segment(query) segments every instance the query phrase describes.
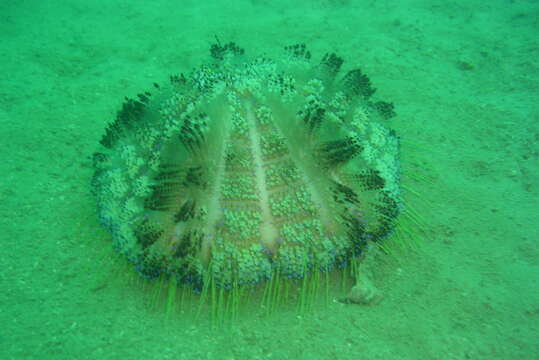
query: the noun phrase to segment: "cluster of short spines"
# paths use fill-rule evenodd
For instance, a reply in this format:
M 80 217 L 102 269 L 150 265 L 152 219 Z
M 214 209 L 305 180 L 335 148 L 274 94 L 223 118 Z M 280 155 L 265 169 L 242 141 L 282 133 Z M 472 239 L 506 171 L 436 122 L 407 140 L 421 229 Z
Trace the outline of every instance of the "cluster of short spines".
M 245 138 L 248 134 L 249 129 L 245 117 L 241 115 L 241 114 L 237 112 L 233 112 L 231 115 L 231 126 L 232 124 L 231 135 L 232 136 L 231 140 L 235 140 L 237 138 Z
M 272 125 L 274 121 L 273 116 L 271 109 L 267 106 L 263 105 L 259 105 L 255 110 L 255 115 L 258 128 L 259 127 L 270 126 Z
M 278 220 L 284 221 L 287 219 L 294 219 L 298 217 L 312 216 L 316 214 L 316 208 L 311 199 L 307 188 L 303 185 L 291 184 L 292 186 L 284 192 L 276 191 L 270 199 L 270 203 L 271 215 Z
M 317 155 L 319 155 L 321 164 L 326 168 L 334 168 L 348 162 L 359 154 L 363 148 L 355 134 L 352 134 L 343 138 L 335 140 L 330 140 L 323 143 L 316 149 Z
M 286 139 L 280 134 L 276 131 L 271 131 L 273 132 L 268 132 L 262 135 L 260 141 L 262 155 L 265 161 L 269 161 L 280 158 L 287 154 L 288 154 L 288 148 L 286 143 Z
M 289 159 L 285 159 L 279 162 L 274 162 L 267 165 L 264 170 L 265 171 L 266 185 L 270 191 L 274 191 L 275 189 L 284 187 L 289 186 L 295 186 L 299 182 L 301 178 L 297 166 Z
M 340 81 L 335 81 L 343 60 L 333 54 L 326 54 L 319 65 L 310 65 L 311 55 L 302 44 L 286 47 L 288 58 L 276 63 L 264 58 L 236 66 L 243 57 L 243 50 L 231 43 L 214 45 L 211 51 L 216 64 L 204 66 L 190 74 L 171 77 L 171 85 L 164 90 L 155 85 L 160 95 L 159 108 L 150 101 L 151 93 L 140 94 L 137 100 L 128 99 L 101 141 L 105 148 L 116 151 L 121 154 L 96 153 L 96 178 L 102 215 L 116 238 L 118 247 L 133 261 L 144 275 L 153 276 L 162 271 L 177 275 L 179 279 L 200 284 L 208 273 L 221 286 L 228 287 L 267 280 L 276 270 L 281 276 L 302 277 L 312 268 L 329 269 L 361 250 L 369 230 L 360 219 L 358 191 L 381 191 L 376 204 L 370 207 L 379 213 L 370 232 L 372 236 L 382 236 L 391 229 L 398 210 L 398 196 L 395 139 L 384 127 L 369 120 L 374 111 L 384 118 L 394 115 L 392 104 L 381 102 L 371 104 L 368 99 L 374 92 L 367 77 L 358 70 L 349 71 Z M 260 200 L 255 177 L 250 132 L 253 125 L 258 136 L 271 215 L 279 231 L 276 254 L 260 244 Z M 290 150 L 290 132 L 283 133 L 277 124 L 288 125 L 309 134 L 313 142 L 298 145 L 304 151 L 310 151 L 322 178 L 344 167 L 337 180 L 317 181 L 319 186 L 328 186 L 326 200 L 333 198 L 334 204 L 322 204 L 312 198 L 312 180 Z M 203 241 L 211 236 L 211 255 L 207 269 L 197 257 Z M 319 209 L 323 205 L 336 212 L 332 226 L 321 221 Z M 205 208 L 218 205 L 216 224 L 203 225 L 208 213 Z M 375 137 L 382 137 L 392 144 L 387 162 L 378 159 L 383 156 L 383 144 Z M 161 253 L 152 245 L 169 241 L 173 243 L 171 254 Z M 218 182 L 206 163 L 212 156 L 214 163 L 210 169 L 222 168 Z M 222 134 L 221 145 L 207 150 Z M 280 107 L 274 115 L 272 108 L 277 100 Z M 181 224 L 181 231 L 170 230 Z M 367 164 L 367 169 L 359 169 L 360 164 Z M 218 196 L 213 204 L 207 199 Z M 353 158 L 356 168 L 349 168 Z M 288 116 L 286 121 L 275 116 Z
M 243 147 L 239 144 L 235 142 L 231 142 L 226 146 L 225 150 L 225 171 L 232 171 L 234 170 L 239 171 L 247 171 L 252 168 L 252 163 L 253 161 L 251 152 L 249 147 Z
M 226 176 L 223 180 L 221 193 L 221 197 L 222 201 L 255 201 L 259 198 L 256 193 L 256 189 L 253 177 L 235 173 L 231 173 Z

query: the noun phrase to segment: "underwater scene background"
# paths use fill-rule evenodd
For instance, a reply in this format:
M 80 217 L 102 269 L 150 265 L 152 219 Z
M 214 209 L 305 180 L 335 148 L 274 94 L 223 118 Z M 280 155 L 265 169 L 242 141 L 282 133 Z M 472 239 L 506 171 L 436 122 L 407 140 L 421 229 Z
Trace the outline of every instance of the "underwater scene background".
M 0 290 L 0 359 L 336 359 L 539 359 L 539 59 L 539 4 L 535 1 L 400 1 L 318 0 L 294 2 L 257 0 L 227 2 L 165 1 L 144 2 L 68 0 L 5 2 L 0 5 L 0 35 L 3 53 L 0 63 L 0 136 L 2 140 L 0 195 Z M 100 223 L 106 193 L 97 200 L 91 190 L 98 145 L 126 99 L 167 84 L 171 75 L 194 72 L 202 89 L 216 72 L 202 66 L 214 55 L 209 49 L 216 44 L 236 43 L 249 56 L 281 61 L 286 46 L 305 43 L 316 64 L 327 53 L 342 57 L 342 75 L 359 67 L 376 90 L 374 98 L 386 101 L 377 108 L 396 113 L 379 119 L 399 143 L 399 174 L 391 177 L 392 195 L 399 198 L 396 226 L 384 226 L 382 245 L 350 267 L 345 255 L 330 275 L 325 272 L 224 294 L 219 286 L 185 287 L 163 276 L 139 277 L 131 263 L 113 249 L 114 235 Z M 326 159 L 319 153 L 314 157 L 338 162 L 333 155 L 353 158 L 360 147 L 327 147 L 334 134 L 342 141 L 349 133 L 329 133 L 319 149 L 326 149 Z M 356 211 L 342 201 L 356 196 L 339 184 L 341 198 L 332 197 L 349 224 L 369 211 Z M 363 289 L 369 301 L 357 300 L 358 272 L 366 273 Z M 269 113 L 292 114 L 283 104 L 269 106 Z M 174 209 L 178 219 L 188 219 L 189 206 Z M 312 108 L 303 114 L 309 127 L 317 121 Z M 310 149 L 295 136 L 296 153 Z M 327 172 L 340 181 L 346 177 L 329 166 Z M 206 110 L 219 123 L 220 108 Z M 257 101 L 244 112 L 254 119 Z M 135 229 L 127 233 L 146 247 Z M 106 166 L 112 173 L 122 160 L 116 160 Z M 153 230 L 145 227 L 145 239 L 152 238 Z M 235 288 L 232 276 L 227 286 Z

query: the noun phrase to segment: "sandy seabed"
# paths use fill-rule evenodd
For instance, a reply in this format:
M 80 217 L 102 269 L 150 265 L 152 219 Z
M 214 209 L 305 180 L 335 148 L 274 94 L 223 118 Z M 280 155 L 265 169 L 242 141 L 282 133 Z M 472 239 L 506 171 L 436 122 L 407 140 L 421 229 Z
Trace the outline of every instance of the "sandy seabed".
M 162 0 L 150 2 L 64 0 L 51 2 L 33 1 L 4 2 L 0 7 L 0 37 L 2 41 L 0 104 L 1 172 L 0 261 L 0 359 L 393 359 L 435 360 L 469 359 L 539 359 L 539 198 L 539 42 L 538 1 L 329 1 L 299 1 L 292 7 L 284 1 L 184 2 Z M 395 258 L 380 256 L 373 280 L 384 294 L 382 302 L 372 306 L 347 305 L 337 302 L 303 317 L 285 310 L 266 318 L 244 318 L 225 332 L 179 314 L 173 319 L 149 308 L 137 282 L 132 282 L 109 246 L 108 235 L 97 222 L 89 184 L 92 174 L 91 157 L 103 132 L 126 96 L 132 96 L 206 60 L 216 35 L 223 41 L 235 41 L 250 54 L 278 55 L 282 46 L 305 42 L 315 57 L 334 51 L 345 59 L 345 70 L 360 66 L 370 77 L 381 99 L 394 101 L 398 115 L 390 124 L 402 138 L 403 181 L 407 199 L 427 225 L 422 245 Z

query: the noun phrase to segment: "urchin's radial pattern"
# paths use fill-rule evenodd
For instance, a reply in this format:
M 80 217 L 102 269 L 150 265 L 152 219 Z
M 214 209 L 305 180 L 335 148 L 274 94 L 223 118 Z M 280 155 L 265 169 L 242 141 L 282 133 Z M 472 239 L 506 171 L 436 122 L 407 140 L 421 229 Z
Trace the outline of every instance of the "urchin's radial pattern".
M 277 272 L 280 276 L 299 277 L 314 269 L 327 271 L 359 254 L 368 242 L 384 238 L 393 228 L 400 206 L 399 198 L 398 139 L 382 122 L 394 115 L 392 103 L 369 100 L 374 91 L 368 78 L 357 68 L 339 76 L 343 60 L 334 54 L 327 54 L 318 62 L 313 62 L 304 45 L 288 46 L 278 61 L 262 57 L 250 59 L 233 43 L 211 46 L 212 62 L 192 71 L 189 75 L 172 76 L 168 85 L 155 85 L 153 91 L 139 94 L 137 99 L 127 99 L 101 140 L 103 149 L 94 155 L 95 171 L 93 186 L 98 202 L 100 219 L 112 232 L 115 248 L 129 258 L 143 276 L 153 277 L 162 273 L 199 285 L 208 274 L 218 285 L 227 287 L 264 281 Z

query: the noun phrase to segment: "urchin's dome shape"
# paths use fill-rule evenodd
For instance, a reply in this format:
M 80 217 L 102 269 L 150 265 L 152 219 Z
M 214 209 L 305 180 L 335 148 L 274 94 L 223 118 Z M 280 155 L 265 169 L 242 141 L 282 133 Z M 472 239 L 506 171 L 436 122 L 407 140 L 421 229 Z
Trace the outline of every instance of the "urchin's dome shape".
M 99 207 L 100 220 L 112 231 L 115 248 L 129 258 L 142 275 L 152 277 L 164 273 L 199 286 L 207 274 L 219 285 L 226 287 L 265 281 L 275 273 L 288 277 L 300 277 L 314 269 L 326 271 L 361 253 L 369 241 L 381 240 L 392 230 L 400 207 L 399 194 L 398 138 L 382 122 L 393 115 L 393 104 L 369 100 L 374 91 L 367 77 L 358 69 L 338 76 L 343 60 L 334 54 L 326 54 L 320 62 L 314 63 L 304 45 L 287 46 L 281 59 L 273 60 L 263 57 L 248 59 L 234 43 L 211 46 L 212 63 L 200 67 L 187 75 L 172 76 L 170 83 L 126 101 L 101 140 L 104 149 L 93 156 L 96 168 L 93 184 Z

